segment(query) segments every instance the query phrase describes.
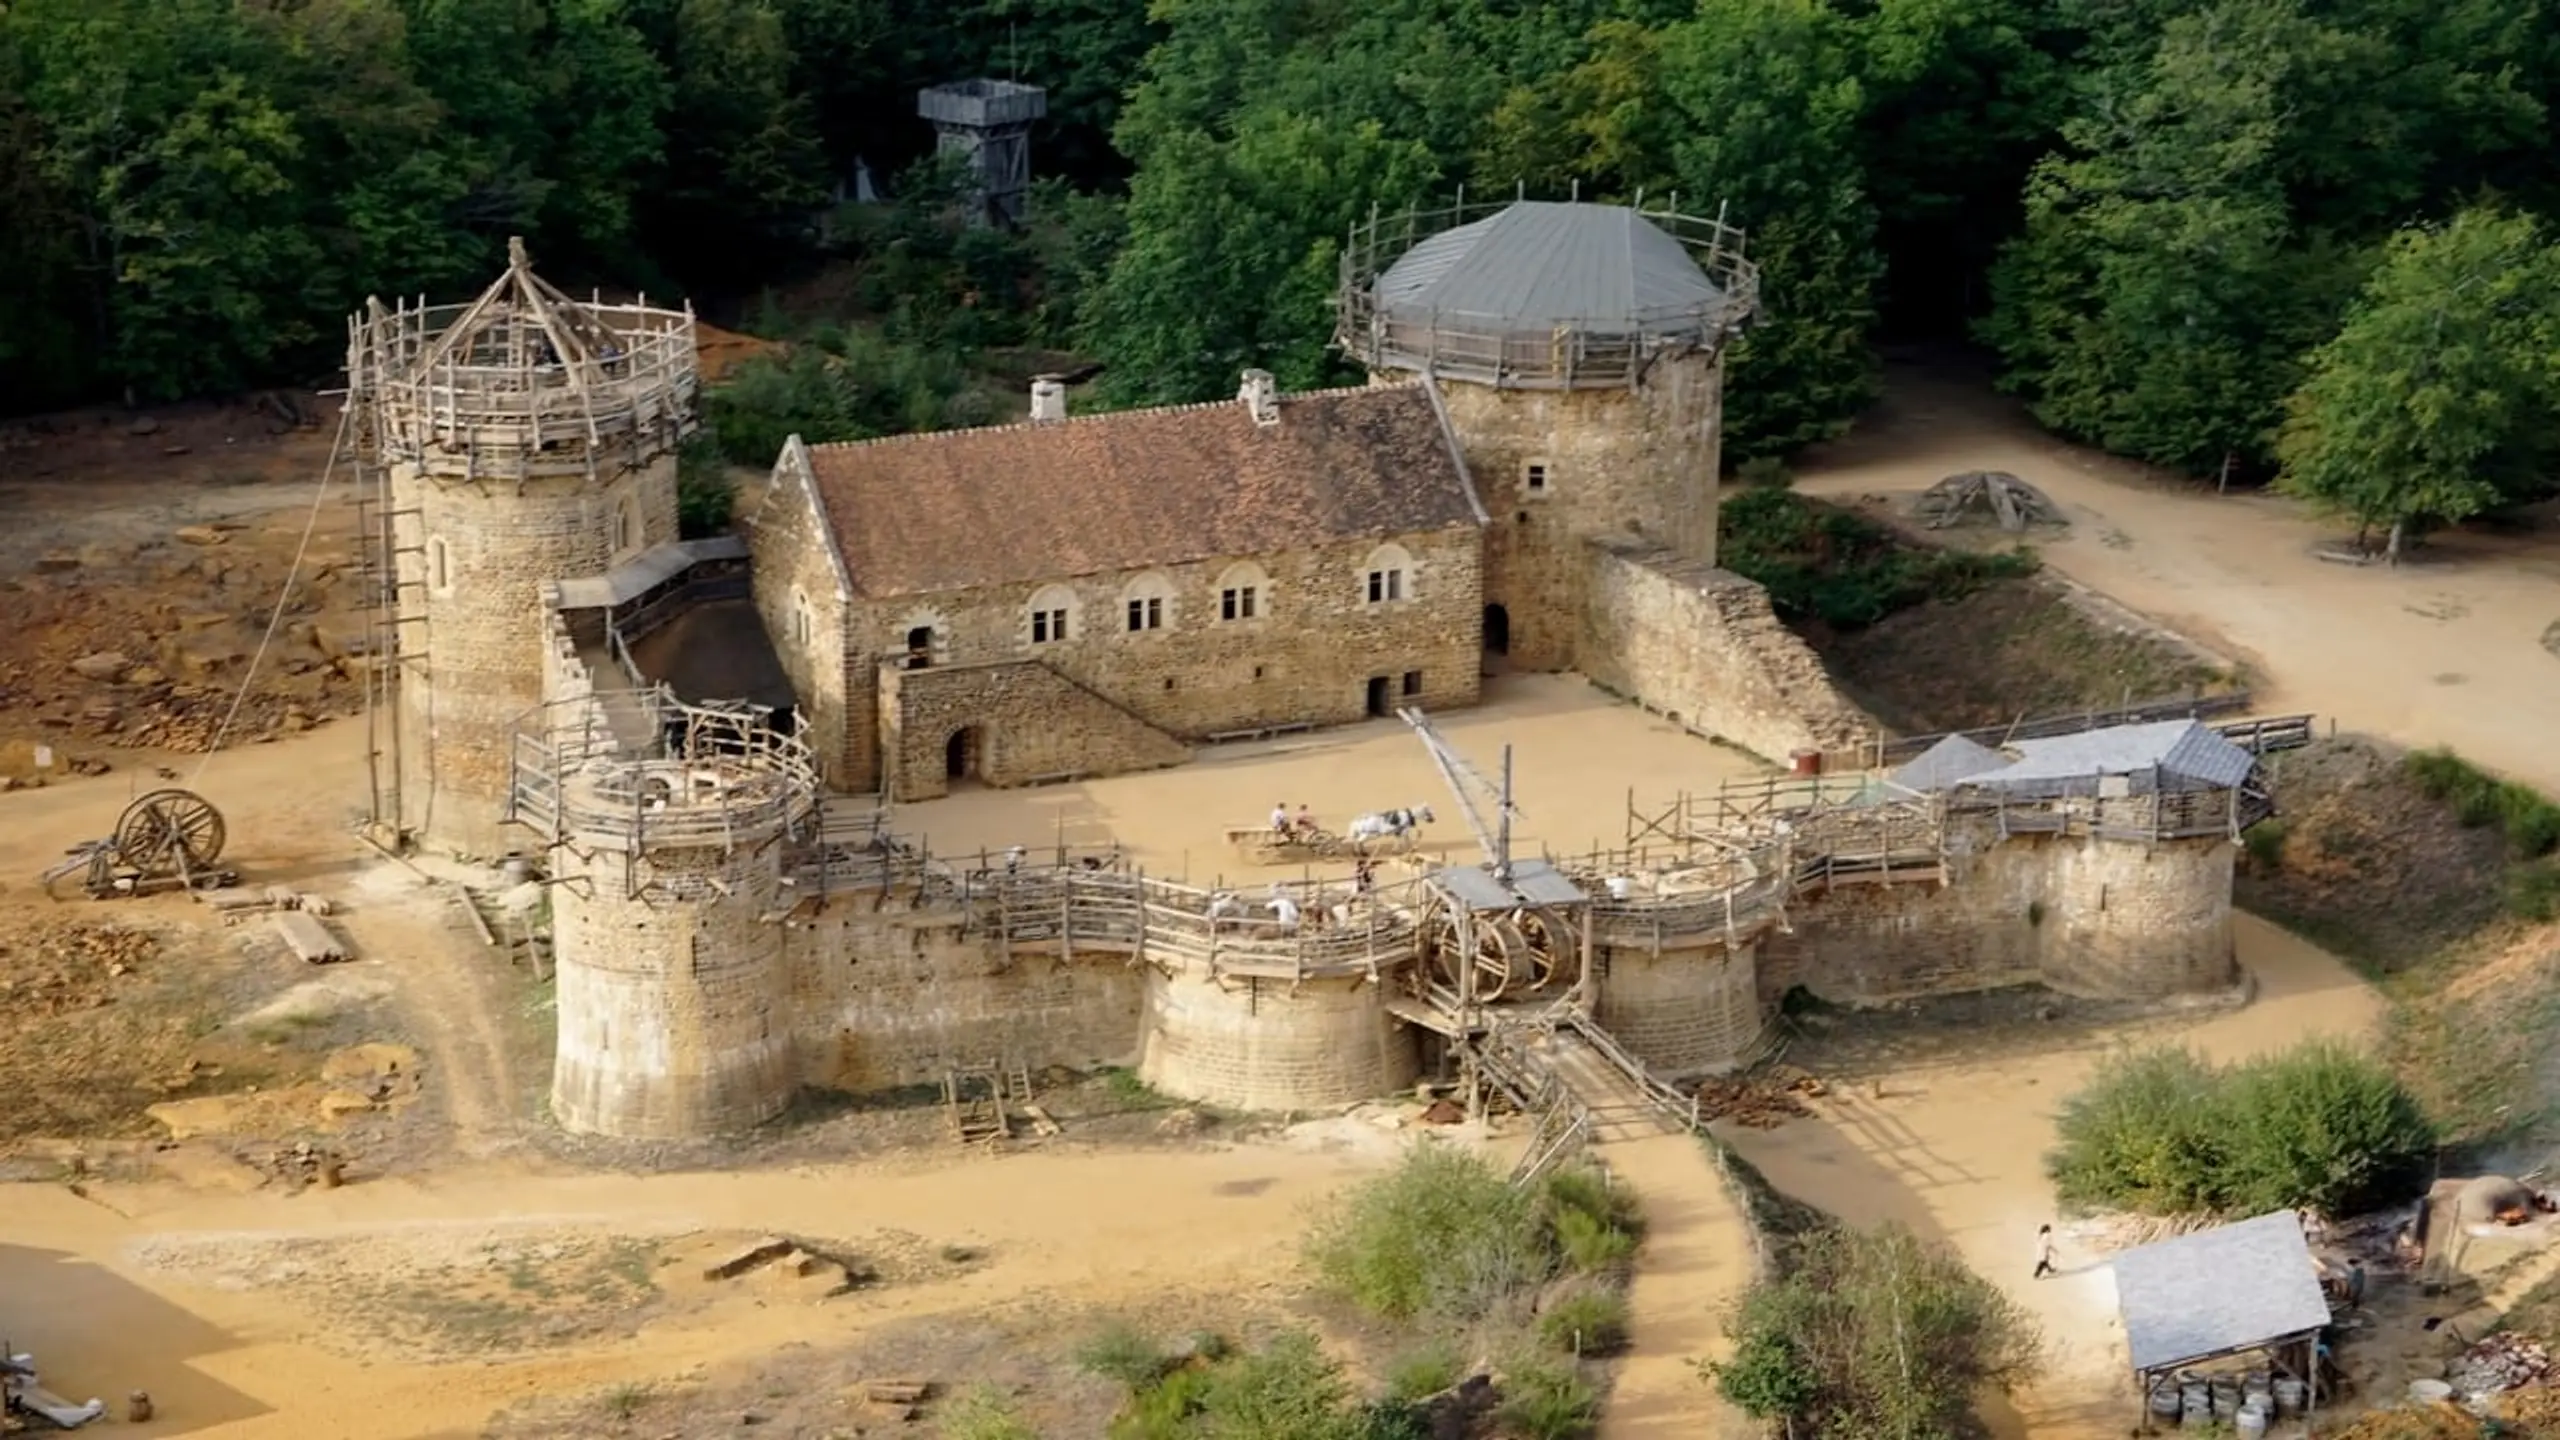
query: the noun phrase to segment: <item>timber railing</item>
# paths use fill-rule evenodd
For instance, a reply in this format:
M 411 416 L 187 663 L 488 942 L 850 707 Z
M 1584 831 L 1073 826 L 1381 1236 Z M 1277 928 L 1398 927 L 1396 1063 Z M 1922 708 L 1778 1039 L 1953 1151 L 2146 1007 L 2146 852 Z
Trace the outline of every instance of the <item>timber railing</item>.
M 820 785 L 813 756 L 798 731 L 777 729 L 769 712 L 757 707 L 704 707 L 680 703 L 661 687 L 640 698 L 647 725 L 648 743 L 636 747 L 621 736 L 606 714 L 604 697 L 585 695 L 546 704 L 521 721 L 513 740 L 508 818 L 538 831 L 549 844 L 637 856 L 651 849 L 728 849 L 816 835 Z
M 2160 700 L 2118 709 L 2033 717 L 2006 724 L 1879 741 L 1857 751 L 1825 756 L 1825 768 L 1882 768 L 1890 768 L 1914 758 L 1950 736 L 1958 735 L 1995 749 L 2018 740 L 2052 738 L 2107 728 L 2180 719 L 2210 720 L 2247 712 L 2253 702 L 2249 692 L 2240 692 Z M 2237 744 L 2257 752 L 2297 747 L 2311 740 L 2310 715 L 2214 724 L 2212 728 Z M 2254 743 L 2251 737 L 2262 735 L 2264 742 Z
M 1453 205 L 1389 213 L 1377 210 L 1350 229 L 1339 266 L 1337 344 L 1372 369 L 1401 369 L 1508 387 L 1551 390 L 1635 384 L 1658 353 L 1692 346 L 1713 351 L 1748 322 L 1758 307 L 1759 271 L 1745 256 L 1744 233 L 1723 222 L 1637 205 L 1641 217 L 1682 245 L 1718 292 L 1706 301 L 1640 308 L 1630 314 L 1583 317 L 1544 317 L 1531 321 L 1500 314 L 1403 305 L 1378 299 L 1378 279 L 1417 244 L 1450 229 L 1491 217 L 1514 202 L 1467 202 L 1462 193 Z

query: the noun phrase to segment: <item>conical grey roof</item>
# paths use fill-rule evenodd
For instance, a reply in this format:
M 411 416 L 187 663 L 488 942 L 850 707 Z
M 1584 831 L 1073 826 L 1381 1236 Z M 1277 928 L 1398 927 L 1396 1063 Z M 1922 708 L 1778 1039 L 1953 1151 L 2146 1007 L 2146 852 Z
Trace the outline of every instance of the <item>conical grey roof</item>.
M 1560 328 L 1603 334 L 1696 332 L 1722 309 L 1724 295 L 1693 260 L 1687 247 L 1627 206 L 1521 201 L 1483 219 L 1448 229 L 1419 242 L 1377 278 L 1375 295 L 1379 313 L 1390 323 L 1419 323 L 1434 315 L 1471 317 L 1506 331 L 1547 332 Z

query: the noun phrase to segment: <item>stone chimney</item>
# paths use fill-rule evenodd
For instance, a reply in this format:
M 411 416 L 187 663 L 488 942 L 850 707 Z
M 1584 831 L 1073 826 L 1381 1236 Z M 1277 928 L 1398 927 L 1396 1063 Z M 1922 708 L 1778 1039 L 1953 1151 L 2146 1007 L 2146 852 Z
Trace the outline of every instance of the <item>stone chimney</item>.
M 1269 371 L 1256 368 L 1243 371 L 1238 398 L 1258 426 L 1276 426 L 1279 422 L 1278 399 L 1275 379 Z
M 1067 418 L 1066 387 L 1061 377 L 1053 374 L 1033 376 L 1030 393 L 1030 419 L 1035 422 L 1048 422 L 1061 421 Z

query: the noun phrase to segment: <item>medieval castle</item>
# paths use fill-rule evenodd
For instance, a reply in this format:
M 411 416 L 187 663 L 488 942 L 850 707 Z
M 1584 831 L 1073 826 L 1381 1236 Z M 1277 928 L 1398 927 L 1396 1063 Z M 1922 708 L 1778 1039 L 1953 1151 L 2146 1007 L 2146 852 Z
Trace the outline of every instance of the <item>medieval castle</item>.
M 1339 344 L 1370 371 L 1369 387 L 1286 395 L 1249 369 L 1231 402 L 1071 416 L 1057 382 L 1036 381 L 1023 423 L 842 445 L 787 444 L 740 537 L 677 538 L 674 452 L 693 425 L 697 383 L 690 312 L 569 298 L 533 275 L 519 247 L 499 282 L 467 306 L 371 306 L 350 325 L 350 406 L 391 572 L 376 641 L 387 654 L 375 815 L 399 839 L 473 857 L 534 856 L 550 880 L 558 982 L 555 1116 L 576 1131 L 655 1137 L 720 1132 L 775 1117 L 803 1084 L 858 1090 L 934 1079 L 979 1056 L 1019 1068 L 1129 1059 L 1163 1092 L 1240 1109 L 1309 1108 L 1391 1091 L 1444 1064 L 1521 1098 L 1515 1019 L 1574 1029 L 1643 1078 L 1726 1070 L 1755 1060 L 1791 987 L 1850 1002 L 2036 981 L 2074 992 L 2145 997 L 2230 984 L 2233 841 L 2271 803 L 2252 749 L 2190 720 L 1989 746 L 1955 737 L 1886 774 L 1873 732 L 1751 583 L 1714 567 L 1722 362 L 1759 299 L 1739 235 L 1716 222 L 1626 207 L 1526 202 L 1371 222 L 1351 235 L 1338 298 Z M 1612 854 L 1437 868 L 1354 894 L 1314 884 L 1305 927 L 1238 921 L 1210 893 L 1108 864 L 1053 863 L 966 874 L 914 852 L 882 818 L 963 778 L 1002 786 L 1171 765 L 1222 739 L 1475 703 L 1488 654 L 1519 670 L 1571 670 L 1688 726 L 1816 772 L 1669 808 Z

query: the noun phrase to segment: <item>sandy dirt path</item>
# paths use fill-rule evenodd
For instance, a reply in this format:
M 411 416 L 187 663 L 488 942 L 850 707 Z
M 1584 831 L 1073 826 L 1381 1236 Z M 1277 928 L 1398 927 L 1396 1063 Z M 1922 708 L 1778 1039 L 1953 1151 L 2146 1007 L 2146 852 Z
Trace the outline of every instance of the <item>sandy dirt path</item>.
M 2068 533 L 2038 544 L 2053 569 L 2245 662 L 2263 712 L 2307 711 L 2414 746 L 2446 745 L 2516 778 L 2560 794 L 2560 748 L 2548 741 L 2560 699 L 2560 530 L 2548 525 L 2532 536 L 2450 535 L 2429 546 L 2422 561 L 2394 569 L 2322 562 L 2313 551 L 2343 534 L 2288 500 L 2256 494 L 2224 496 L 2052 439 L 1966 365 L 1891 366 L 1887 400 L 1849 438 L 1807 457 L 1797 488 L 1814 495 L 1908 497 L 1949 474 L 1976 469 L 2009 470 L 2039 486 L 2071 515 Z
M 1755 1273 L 1752 1239 L 1745 1219 L 1703 1143 L 1687 1133 L 1664 1133 L 1608 1143 L 1600 1152 L 1612 1169 L 1635 1189 L 1642 1205 L 1646 1231 L 1630 1287 L 1630 1342 L 1598 1430 L 1598 1440 L 1744 1440 L 1758 1433 L 1745 1416 L 1724 1402 L 1699 1376 L 1694 1362 L 1726 1355 L 1722 1310 L 1748 1287 Z
M 86 1201 L 57 1186 L 0 1186 L 0 1292 L 46 1299 L 9 1315 L 12 1343 L 39 1356 L 50 1387 L 81 1398 L 149 1389 L 163 1418 L 128 1432 L 237 1440 L 303 1440 L 320 1434 L 398 1440 L 473 1434 L 494 1410 L 526 1395 L 664 1377 L 800 1341 L 831 1342 L 900 1316 L 1022 1304 L 1051 1294 L 1098 1306 L 1144 1298 L 1166 1285 L 1165 1256 L 1181 1255 L 1181 1284 L 1247 1292 L 1287 1281 L 1303 1206 L 1381 1159 L 1372 1151 L 1270 1144 L 1211 1151 L 920 1157 L 907 1163 L 732 1174 L 527 1176 L 490 1167 L 419 1182 L 386 1181 L 279 1202 L 272 1194 L 217 1198 L 169 1187 L 101 1187 Z M 641 1236 L 693 1230 L 797 1233 L 859 1244 L 883 1230 L 981 1249 L 987 1263 L 951 1280 L 868 1292 L 822 1304 L 769 1303 L 752 1289 L 666 1324 L 590 1345 L 461 1366 L 350 1358 L 315 1343 L 314 1320 L 284 1292 L 218 1275 L 171 1273 L 152 1264 L 154 1254 L 299 1237 L 369 1237 L 387 1256 L 425 1232 L 499 1235 L 529 1225 Z
M 2051 1053 L 1896 1071 L 1881 1077 L 1881 1095 L 1865 1078 L 1816 1103 L 1818 1116 L 1768 1131 L 1735 1128 L 1725 1137 L 1780 1189 L 1860 1226 L 1898 1220 L 1925 1238 L 1951 1243 L 1976 1271 L 2003 1287 L 2041 1321 L 2047 1339 L 2048 1374 L 2035 1389 L 1987 1415 L 1998 1435 L 2043 1440 L 2098 1440 L 2122 1435 L 2133 1414 L 2111 1272 L 2102 1259 L 2062 1249 L 2060 1278 L 2031 1281 L 2035 1229 L 2057 1219 L 2041 1159 L 2053 1142 L 2054 1107 L 2083 1081 L 2116 1037 L 2102 1036 L 2085 1047 Z M 2268 923 L 2244 915 L 2237 920 L 2240 959 L 2259 982 L 2258 998 L 2245 1008 L 2142 1031 L 2144 1042 L 2179 1038 L 2217 1059 L 2238 1059 L 2318 1035 L 2368 1035 L 2385 1010 L 2381 998 L 2340 962 Z

